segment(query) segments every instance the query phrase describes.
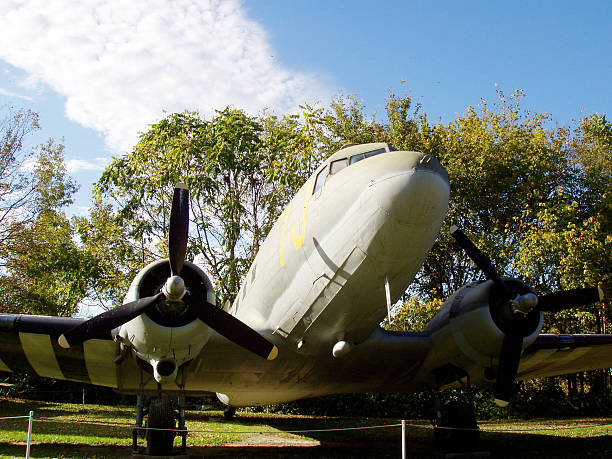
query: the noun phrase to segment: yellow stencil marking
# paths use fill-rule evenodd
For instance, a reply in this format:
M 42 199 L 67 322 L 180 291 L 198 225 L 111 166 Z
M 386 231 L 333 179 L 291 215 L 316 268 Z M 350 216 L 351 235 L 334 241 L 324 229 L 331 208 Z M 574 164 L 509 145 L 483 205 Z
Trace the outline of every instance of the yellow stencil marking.
M 292 240 L 295 247 L 297 249 L 303 245 L 305 238 L 306 220 L 307 214 L 307 210 L 310 194 L 306 188 L 305 190 L 306 197 L 304 201 L 302 219 L 302 223 L 300 236 L 298 237 L 295 236 L 295 228 L 296 227 L 292 226 L 291 231 Z
M 289 213 L 290 205 L 290 203 L 284 211 L 283 212 L 283 216 L 284 214 L 282 229 L 281 233 L 280 250 L 280 263 L 281 267 L 284 266 L 285 262 L 284 257 L 284 240 L 286 228 L 287 218 Z

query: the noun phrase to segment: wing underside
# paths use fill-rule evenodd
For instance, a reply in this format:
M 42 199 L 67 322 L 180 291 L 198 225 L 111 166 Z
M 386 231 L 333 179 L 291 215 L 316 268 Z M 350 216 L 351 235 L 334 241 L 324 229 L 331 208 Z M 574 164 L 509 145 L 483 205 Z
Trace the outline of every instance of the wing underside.
M 26 315 L 0 314 L 0 371 L 23 372 L 56 379 L 67 380 L 112 387 L 117 387 L 117 375 L 113 360 L 117 353 L 117 345 L 112 341 L 110 333 L 95 338 L 77 346 L 67 349 L 60 347 L 57 341 L 58 336 L 83 321 L 83 319 Z
M 521 359 L 518 375 L 518 379 L 527 379 L 537 377 L 551 376 L 612 367 L 612 335 L 585 334 L 581 335 L 563 335 L 543 334 L 538 336 L 535 342 L 526 349 Z

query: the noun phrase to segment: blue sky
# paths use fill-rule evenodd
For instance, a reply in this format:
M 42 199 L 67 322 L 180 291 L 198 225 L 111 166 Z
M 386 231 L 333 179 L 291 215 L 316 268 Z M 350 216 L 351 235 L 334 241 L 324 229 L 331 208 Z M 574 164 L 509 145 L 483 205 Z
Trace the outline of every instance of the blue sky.
M 28 107 L 39 112 L 43 129 L 34 141 L 64 138 L 69 169 L 82 187 L 77 199 L 77 213 L 89 205 L 89 189 L 111 157 L 129 150 L 139 133 L 168 112 L 196 109 L 206 116 L 230 103 L 254 114 L 266 107 L 281 113 L 293 110 L 299 103 L 319 100 L 326 104 L 337 91 L 360 96 L 369 113 L 382 113 L 388 90 L 413 97 L 433 120 L 450 121 L 483 98 L 494 102 L 496 84 L 507 94 L 520 87 L 527 93 L 524 106 L 536 111 L 550 113 L 557 124 L 575 126 L 575 120 L 592 113 L 609 114 L 612 100 L 609 82 L 612 66 L 612 42 L 609 30 L 612 6 L 609 1 L 593 2 L 536 1 L 532 2 L 300 1 L 261 0 L 253 2 L 169 0 L 102 1 L 8 0 L 0 4 L 0 28 L 4 34 L 0 49 L 0 106 Z

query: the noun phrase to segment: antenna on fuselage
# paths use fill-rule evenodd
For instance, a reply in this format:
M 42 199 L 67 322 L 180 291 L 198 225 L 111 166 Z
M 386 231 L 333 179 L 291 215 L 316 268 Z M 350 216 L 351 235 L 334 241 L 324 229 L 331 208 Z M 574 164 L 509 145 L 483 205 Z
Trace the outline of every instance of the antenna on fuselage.
M 391 324 L 391 298 L 390 289 L 389 278 L 388 274 L 386 274 L 385 281 L 385 287 L 386 299 L 388 315 L 388 323 Z

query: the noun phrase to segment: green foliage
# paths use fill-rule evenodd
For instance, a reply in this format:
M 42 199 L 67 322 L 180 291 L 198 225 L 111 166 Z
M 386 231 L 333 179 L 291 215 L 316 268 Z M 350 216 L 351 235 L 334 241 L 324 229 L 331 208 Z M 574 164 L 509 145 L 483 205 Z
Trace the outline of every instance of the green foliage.
M 63 160 L 63 146 L 50 141 L 39 148 L 32 172 L 32 201 L 28 218 L 18 219 L 11 221 L 13 235 L 10 244 L 0 246 L 0 258 L 5 259 L 6 273 L 0 277 L 0 311 L 36 314 L 61 315 L 70 315 L 75 312 L 79 302 L 87 293 L 91 279 L 96 276 L 97 268 L 95 262 L 76 245 L 73 239 L 73 228 L 61 209 L 71 202 L 71 197 L 78 187 L 67 177 Z
M 203 263 L 211 275 L 221 304 L 232 300 L 261 243 L 287 203 L 323 159 L 347 142 L 373 141 L 381 127 L 364 119 L 361 104 L 354 98 L 338 97 L 328 110 L 306 105 L 301 107 L 299 113 L 279 117 L 272 115 L 248 116 L 243 111 L 227 107 L 206 122 L 196 113 L 174 113 L 152 126 L 129 154 L 114 159 L 96 185 L 96 204 L 89 221 L 80 220 L 79 229 L 87 252 L 98 259 L 105 281 L 97 283 L 97 296 L 118 304 L 127 281 L 146 263 L 167 254 L 167 231 L 173 186 L 180 180 L 190 187 L 191 207 L 191 232 L 187 258 Z M 115 264 L 111 263 L 108 257 L 115 258 Z M 113 282 L 122 288 L 113 289 Z
M 563 130 L 553 131 L 545 129 L 547 117 L 522 111 L 519 104 L 521 92 L 506 100 L 500 92 L 500 103 L 491 111 L 483 101 L 479 112 L 469 106 L 467 112 L 449 125 L 438 125 L 429 130 L 429 135 L 438 150 L 436 154 L 448 171 L 452 190 L 448 213 L 439 239 L 425 265 L 419 280 L 420 291 L 426 294 L 433 291 L 447 296 L 467 282 L 480 276 L 479 271 L 453 241 L 447 230 L 453 223 L 463 227 L 478 246 L 492 258 L 500 274 L 513 275 L 511 263 L 519 248 L 520 233 L 516 218 L 522 215 L 523 211 L 548 200 L 548 196 L 571 177 L 571 169 L 562 146 L 567 142 L 567 132 Z
M 121 300 L 127 291 L 131 282 L 139 269 L 146 263 L 147 259 L 144 255 L 149 253 L 141 240 L 135 241 L 129 236 L 127 228 L 117 223 L 115 214 L 110 205 L 97 200 L 89 210 L 89 218 L 79 217 L 74 219 L 74 229 L 79 238 L 81 243 L 79 247 L 83 256 L 91 261 L 95 269 L 91 276 L 87 299 L 82 302 L 92 302 L 97 305 L 107 308 L 121 304 Z
M 522 245 L 514 263 L 518 272 L 542 291 L 600 285 L 610 298 L 612 291 L 612 197 L 612 128 L 604 117 L 593 116 L 583 120 L 572 142 L 571 156 L 574 175 L 572 180 L 560 185 L 555 193 L 548 199 L 525 211 L 518 221 L 523 235 Z M 547 328 L 554 332 L 608 332 L 612 316 L 604 304 L 603 308 L 598 305 L 587 306 L 578 311 L 557 313 L 552 321 L 547 322 Z
M 448 213 L 439 236 L 409 292 L 413 297 L 397 309 L 393 329 L 419 330 L 434 314 L 439 304 L 431 301 L 445 298 L 466 283 L 483 276 L 449 235 L 447 228 L 454 224 L 461 226 L 475 243 L 490 257 L 501 274 L 522 277 L 541 294 L 560 289 L 598 285 L 610 289 L 612 198 L 611 188 L 612 160 L 611 148 L 612 130 L 605 117 L 595 115 L 584 119 L 574 135 L 566 128 L 550 129 L 548 116 L 527 111 L 519 106 L 524 93 L 517 91 L 508 99 L 500 90 L 499 101 L 490 109 L 484 100 L 477 108 L 470 107 L 451 124 L 431 124 L 418 106 L 411 114 L 410 99 L 390 95 L 387 101 L 388 125 L 384 127 L 386 139 L 400 149 L 412 149 L 432 154 L 440 160 L 448 172 L 452 189 Z M 611 318 L 599 304 L 577 314 L 564 312 L 546 320 L 547 330 L 566 332 L 602 332 Z M 558 319 L 563 315 L 577 318 L 572 321 Z
M 130 278 L 144 263 L 166 255 L 166 233 L 172 187 L 179 180 L 186 182 L 192 191 L 192 236 L 187 256 L 198 259 L 212 275 L 221 302 L 231 301 L 263 238 L 291 197 L 322 160 L 345 144 L 386 140 L 398 148 L 427 152 L 439 158 L 448 171 L 452 189 L 449 211 L 442 231 L 409 293 L 413 299 L 402 305 L 392 328 L 422 329 L 443 299 L 466 283 L 482 275 L 446 231 L 453 224 L 459 224 L 492 260 L 502 275 L 523 276 L 539 293 L 595 283 L 609 284 L 611 200 L 610 185 L 610 123 L 602 116 L 587 117 L 573 134 L 566 128 L 550 129 L 550 117 L 522 109 L 523 92 L 517 91 L 508 98 L 499 90 L 499 100 L 491 107 L 483 100 L 478 107 L 470 107 L 451 124 L 431 123 L 418 104 L 413 110 L 410 98 L 389 94 L 386 103 L 387 123 L 383 125 L 367 115 L 358 97 L 338 95 L 327 107 L 303 105 L 298 112 L 281 117 L 265 114 L 255 118 L 231 107 L 219 112 L 207 122 L 194 113 L 173 114 L 151 127 L 130 154 L 115 159 L 96 186 L 98 204 L 89 222 L 81 221 L 81 235 L 87 234 L 86 247 L 100 234 L 90 252 L 102 257 L 103 278 L 109 282 L 99 282 L 99 296 L 118 301 Z M 604 314 L 588 320 L 587 329 L 604 328 L 609 319 Z M 118 257 L 119 264 L 112 265 L 111 257 Z
M 102 260 L 102 265 L 108 279 L 117 279 L 121 273 L 132 274 L 145 263 L 167 255 L 167 232 L 173 186 L 180 180 L 190 187 L 191 211 L 191 234 L 187 257 L 193 259 L 199 255 L 212 276 L 221 303 L 232 300 L 239 288 L 241 278 L 248 268 L 261 242 L 280 212 L 279 208 L 306 178 L 295 169 L 308 163 L 308 149 L 304 154 L 301 134 L 294 119 L 287 117 L 281 120 L 270 117 L 261 120 L 229 106 L 209 121 L 202 120 L 196 113 L 173 114 L 153 126 L 142 137 L 131 153 L 115 159 L 102 176 L 96 186 L 98 201 L 95 212 L 106 215 L 103 219 L 92 218 L 81 226 L 88 236 L 83 242 L 91 252 L 104 257 L 104 251 L 95 247 L 114 247 L 121 253 L 132 252 L 127 257 L 118 259 L 119 267 Z M 113 285 L 107 282 L 104 295 L 119 301 L 120 292 L 108 290 Z M 110 198 L 113 207 L 103 207 Z M 112 227 L 104 229 L 107 220 Z
M 423 331 L 427 325 L 440 309 L 444 301 L 442 298 L 432 298 L 431 300 L 421 301 L 416 297 L 411 297 L 407 300 L 402 302 L 393 309 L 393 315 L 391 324 L 388 323 L 388 319 L 385 319 L 382 327 L 388 330 L 402 331 L 406 330 L 415 331 Z

